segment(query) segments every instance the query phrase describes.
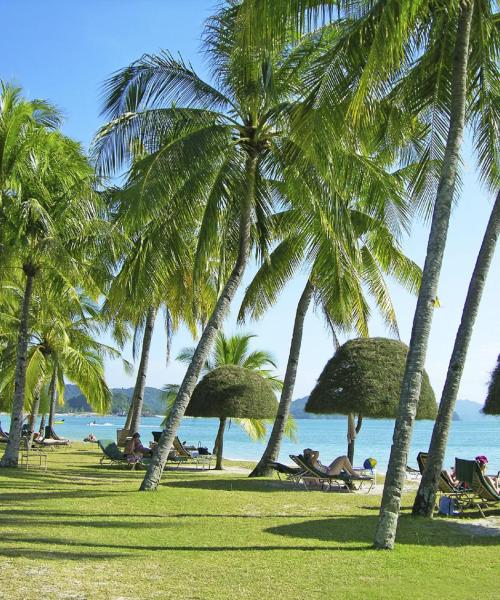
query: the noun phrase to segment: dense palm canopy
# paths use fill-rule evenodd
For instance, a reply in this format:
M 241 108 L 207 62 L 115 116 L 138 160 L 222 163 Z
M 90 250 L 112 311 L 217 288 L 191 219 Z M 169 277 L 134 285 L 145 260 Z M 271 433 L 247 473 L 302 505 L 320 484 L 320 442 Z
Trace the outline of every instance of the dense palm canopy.
M 307 270 L 307 283 L 298 305 L 284 395 L 291 401 L 304 319 L 311 300 L 322 309 L 332 332 L 368 334 L 369 297 L 397 335 L 395 312 L 385 284 L 387 275 L 419 293 L 375 544 L 379 548 L 393 548 L 408 450 L 416 412 L 452 204 L 460 187 L 462 138 L 468 127 L 483 184 L 496 192 L 500 187 L 499 135 L 500 131 L 500 19 L 496 0 L 226 0 L 206 23 L 203 45 L 211 82 L 203 81 L 189 64 L 167 52 L 144 56 L 110 77 L 103 88 L 103 112 L 110 121 L 99 130 L 92 149 L 98 175 L 78 144 L 60 133 L 61 114 L 45 101 L 23 99 L 20 89 L 0 83 L 0 399 L 12 408 L 10 439 L 1 466 L 16 466 L 23 408 L 36 405 L 48 382 L 54 398 L 65 377 L 77 381 L 103 411 L 110 400 L 102 372 L 102 356 L 116 353 L 94 340 L 101 330 L 95 303 L 107 292 L 103 313 L 122 343 L 131 327 L 136 341 L 145 330 L 137 387 L 145 384 L 147 360 L 143 360 L 158 310 L 163 307 L 168 339 L 181 321 L 201 336 L 197 347 L 183 356 L 190 361 L 142 489 L 156 488 L 173 439 L 201 373 L 230 363 L 265 373 L 273 361 L 264 353 L 247 353 L 245 337 L 227 339 L 219 333 L 252 254 L 260 267 L 246 294 L 239 316 L 260 317 L 301 267 Z M 423 274 L 401 253 L 400 235 L 409 228 L 415 207 L 432 222 Z M 457 391 L 451 391 L 436 430 L 444 440 Z M 106 176 L 124 175 L 122 187 L 103 190 Z M 468 340 L 462 340 L 454 385 L 457 389 Z M 485 243 L 492 247 L 499 233 L 487 232 Z M 440 458 L 428 461 L 439 475 Z
M 100 342 L 96 338 L 104 329 L 96 303 L 81 294 L 75 294 L 69 288 L 64 295 L 58 295 L 57 299 L 34 295 L 30 320 L 30 337 L 28 346 L 27 361 L 26 409 L 30 408 L 34 391 L 42 384 L 47 385 L 55 372 L 56 393 L 62 403 L 64 399 L 65 381 L 69 380 L 77 384 L 94 410 L 105 414 L 111 406 L 111 393 L 104 380 L 104 358 L 120 358 L 119 352 L 113 348 Z M 12 286 L 5 286 L 0 321 L 2 325 L 0 336 L 5 344 L 1 365 L 0 396 L 5 401 L 12 397 L 14 385 L 15 355 L 18 316 L 12 307 L 18 307 L 22 291 Z M 9 302 L 8 296 L 18 297 L 14 302 Z M 11 409 L 10 404 L 2 405 L 3 410 Z
M 500 38 L 497 1 L 475 0 L 441 2 L 437 0 L 404 1 L 380 0 L 375 2 L 337 3 L 340 9 L 336 16 L 347 24 L 344 32 L 318 63 L 316 90 L 313 94 L 318 105 L 334 108 L 349 88 L 356 90 L 349 104 L 349 113 L 354 120 L 369 122 L 374 99 L 386 96 L 393 106 L 405 104 L 428 127 L 427 142 L 422 147 L 424 158 L 441 161 L 427 254 L 415 317 L 408 362 L 403 382 L 400 406 L 375 542 L 376 547 L 393 548 L 406 458 L 410 441 L 431 323 L 454 193 L 459 184 L 460 166 L 459 156 L 464 127 L 470 124 L 476 157 L 484 182 L 498 189 L 499 160 L 498 149 L 499 114 L 498 109 L 498 65 Z M 326 22 L 331 21 L 333 2 L 310 0 L 288 2 L 261 0 L 244 0 L 239 15 L 239 37 L 247 49 L 270 48 L 291 28 L 305 30 L 315 25 L 315 16 Z
M 1 466 L 16 466 L 18 458 L 22 416 L 25 398 L 28 369 L 27 355 L 31 333 L 30 322 L 33 301 L 39 297 L 42 305 L 65 295 L 76 296 L 81 288 L 95 300 L 109 275 L 109 267 L 113 261 L 113 239 L 100 197 L 95 191 L 95 172 L 78 144 L 54 129 L 58 122 L 58 114 L 45 103 L 28 102 L 8 86 L 3 86 L 0 105 L 2 128 L 2 194 L 0 243 L 2 247 L 1 277 L 2 283 L 11 281 L 23 291 L 18 307 L 18 329 L 15 353 L 14 386 L 10 435 Z M 35 354 L 36 360 L 40 359 L 41 354 Z
M 105 87 L 105 111 L 113 120 L 99 132 L 94 150 L 103 172 L 111 172 L 123 166 L 129 166 L 129 184 L 139 186 L 140 192 L 135 206 L 140 218 L 150 219 L 157 215 L 170 220 L 171 227 L 195 231 L 198 240 L 194 264 L 195 286 L 207 260 L 216 254 L 222 269 L 234 267 L 222 290 L 186 376 L 168 427 L 168 434 L 161 455 L 175 432 L 208 351 L 243 273 L 253 241 L 260 253 L 266 253 L 270 241 L 269 216 L 291 200 L 286 194 L 288 187 L 304 185 L 304 168 L 309 165 L 305 153 L 291 137 L 290 111 L 303 91 L 302 73 L 309 57 L 317 51 L 315 40 L 308 39 L 299 45 L 272 52 L 256 62 L 254 57 L 239 50 L 234 33 L 234 12 L 228 8 L 209 21 L 205 33 L 205 50 L 211 65 L 215 87 L 201 80 L 188 65 L 166 53 L 155 56 L 145 56 L 111 78 Z M 337 179 L 339 189 L 344 186 L 350 158 L 339 139 L 329 173 Z M 161 469 L 159 460 L 153 467 L 156 476 L 147 485 L 156 485 Z M 132 152 L 138 143 L 145 153 L 140 159 Z

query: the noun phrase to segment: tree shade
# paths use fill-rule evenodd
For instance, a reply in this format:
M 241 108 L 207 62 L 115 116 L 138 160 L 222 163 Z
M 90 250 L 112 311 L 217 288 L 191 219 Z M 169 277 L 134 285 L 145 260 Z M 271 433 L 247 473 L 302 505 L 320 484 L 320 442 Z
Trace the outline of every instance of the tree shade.
M 406 345 L 399 341 L 383 338 L 359 338 L 347 342 L 338 349 L 333 358 L 329 360 L 309 398 L 305 408 L 307 412 L 322 414 L 338 413 L 343 414 L 360 414 L 365 417 L 378 418 L 396 418 L 402 381 L 408 349 Z M 420 399 L 416 419 L 434 419 L 437 411 L 436 400 L 426 372 L 424 370 Z
M 188 416 L 228 418 L 251 418 L 255 419 L 272 418 L 276 415 L 277 401 L 269 382 L 257 373 L 242 367 L 227 364 L 208 373 L 196 386 L 185 414 Z
M 497 359 L 497 363 L 496 367 L 492 373 L 487 396 L 483 410 L 484 414 L 489 414 L 496 415 L 500 414 L 500 354 Z

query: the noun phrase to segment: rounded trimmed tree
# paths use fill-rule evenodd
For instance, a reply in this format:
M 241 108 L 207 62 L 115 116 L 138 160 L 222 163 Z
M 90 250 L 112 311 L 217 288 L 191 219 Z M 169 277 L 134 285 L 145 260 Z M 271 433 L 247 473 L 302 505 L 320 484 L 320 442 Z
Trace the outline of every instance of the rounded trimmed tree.
M 496 415 L 500 414 L 500 354 L 497 359 L 497 365 L 492 373 L 488 389 L 488 392 L 483 410 L 483 413 L 492 415 Z
M 305 411 L 320 414 L 345 414 L 349 417 L 348 438 L 348 457 L 353 462 L 355 436 L 360 430 L 363 417 L 378 418 L 397 418 L 401 386 L 409 347 L 400 341 L 384 338 L 359 338 L 350 340 L 341 346 L 325 366 L 307 402 Z M 426 372 L 424 371 L 416 419 L 434 419 L 437 411 L 435 396 Z M 354 426 L 354 415 L 358 415 L 357 425 Z
M 219 418 L 220 424 L 216 442 L 217 454 L 216 469 L 222 469 L 223 443 L 223 437 L 226 423 L 228 418 L 258 419 L 267 419 L 274 418 L 277 408 L 277 401 L 270 382 L 256 372 L 246 368 L 234 365 L 227 365 L 215 369 L 206 374 L 194 389 L 191 399 L 186 410 L 186 416 Z

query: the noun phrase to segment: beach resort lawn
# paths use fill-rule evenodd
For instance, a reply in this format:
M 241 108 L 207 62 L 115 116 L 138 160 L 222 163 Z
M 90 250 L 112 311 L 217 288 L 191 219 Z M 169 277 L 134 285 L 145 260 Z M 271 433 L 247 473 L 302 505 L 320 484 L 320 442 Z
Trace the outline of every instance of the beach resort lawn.
M 98 466 L 99 449 L 76 443 L 70 448 L 49 453 L 48 471 L 16 469 L 0 471 L 0 548 L 1 598 L 15 599 L 42 596 L 49 599 L 221 599 L 392 598 L 498 598 L 500 559 L 499 536 L 477 536 L 439 519 L 431 523 L 407 517 L 412 497 L 405 495 L 404 515 L 400 520 L 397 548 L 392 553 L 370 549 L 381 496 L 373 495 L 298 491 L 271 480 L 248 480 L 243 473 L 230 473 L 166 471 L 157 493 L 137 493 L 144 472 Z

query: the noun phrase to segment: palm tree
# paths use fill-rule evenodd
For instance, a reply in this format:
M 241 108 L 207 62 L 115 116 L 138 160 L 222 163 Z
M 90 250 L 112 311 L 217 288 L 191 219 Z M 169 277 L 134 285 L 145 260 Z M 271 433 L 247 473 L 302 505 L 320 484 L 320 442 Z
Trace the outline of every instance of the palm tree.
M 345 237 L 331 235 L 332 231 L 337 231 L 335 214 L 327 215 L 328 202 L 321 202 L 321 211 L 307 213 L 308 226 L 303 228 L 300 213 L 297 210 L 290 220 L 305 234 L 299 236 L 295 232 L 281 243 L 264 263 L 248 288 L 240 310 L 240 319 L 247 313 L 257 319 L 277 296 L 302 262 L 310 267 L 307 281 L 298 303 L 290 346 L 287 368 L 278 411 L 269 442 L 259 462 L 250 476 L 262 476 L 270 474 L 269 463 L 277 460 L 285 421 L 290 410 L 300 352 L 305 316 L 312 299 L 324 315 L 337 345 L 337 334 L 354 329 L 358 335 L 368 336 L 369 307 L 364 289 L 367 288 L 388 325 L 397 336 L 398 334 L 395 313 L 383 275 L 392 275 L 411 291 L 416 292 L 420 281 L 420 269 L 402 253 L 397 240 L 399 234 L 399 224 L 393 223 L 393 231 L 385 223 L 385 217 L 372 217 L 363 209 L 363 202 L 352 199 L 352 208 L 348 204 L 345 211 L 336 217 L 344 222 L 344 227 L 352 232 L 353 240 L 346 244 Z M 399 182 L 395 184 L 394 206 L 389 208 L 390 202 L 388 197 L 384 214 L 397 214 L 402 195 L 398 195 Z M 357 246 L 354 253 L 349 253 L 349 245 Z M 346 221 L 351 223 L 350 229 L 345 227 Z
M 71 282 L 96 295 L 98 291 L 85 258 L 100 233 L 108 228 L 98 213 L 99 200 L 93 193 L 92 188 L 94 179 L 93 172 L 79 145 L 58 132 L 41 127 L 36 130 L 36 140 L 30 154 L 30 169 L 21 173 L 19 180 L 7 182 L 8 190 L 3 190 L 4 197 L 9 199 L 2 206 L 2 242 L 12 250 L 8 263 L 9 269 L 21 270 L 25 279 L 23 286 L 23 299 L 20 306 L 16 358 L 15 381 L 9 441 L 0 466 L 17 466 L 26 383 L 30 308 L 36 280 L 52 299 Z
M 170 215 L 143 216 L 139 219 L 129 216 L 135 212 L 137 201 L 137 187 L 132 183 L 122 189 L 113 191 L 114 224 L 126 234 L 127 241 L 120 260 L 121 266 L 108 291 L 103 311 L 108 321 L 113 324 L 119 342 L 123 344 L 125 340 L 123 329 L 133 325 L 133 357 L 137 356 L 142 336 L 142 344 L 135 386 L 124 429 L 138 432 L 140 425 L 148 363 L 154 325 L 158 314 L 163 312 L 166 337 L 166 361 L 168 365 L 172 338 L 182 321 L 195 338 L 198 324 L 213 307 L 215 294 L 213 277 L 208 273 L 202 277 L 197 289 L 197 300 L 195 304 L 193 283 L 194 238 L 182 231 L 170 229 Z
M 258 240 L 262 252 L 266 252 L 267 236 L 265 219 L 282 200 L 268 178 L 287 180 L 289 161 L 284 160 L 283 146 L 287 143 L 290 104 L 302 94 L 300 77 L 307 54 L 307 47 L 293 50 L 287 44 L 285 52 L 273 52 L 258 62 L 249 54 L 240 51 L 233 34 L 234 10 L 223 10 L 207 24 L 204 47 L 211 63 L 215 86 L 202 81 L 188 65 L 165 52 L 155 56 L 147 55 L 112 77 L 105 87 L 105 110 L 112 120 L 98 135 L 96 146 L 97 159 L 106 172 L 131 162 L 131 140 L 137 140 L 149 153 L 132 165 L 131 178 L 141 184 L 141 199 L 136 212 L 170 215 L 171 227 L 193 230 L 201 215 L 195 264 L 196 282 L 207 257 L 215 255 L 210 248 L 219 247 L 218 236 L 237 251 L 231 273 L 225 282 L 187 370 L 155 455 L 142 485 L 143 490 L 156 489 L 174 437 L 201 371 L 244 273 L 253 240 Z
M 488 222 L 472 276 L 463 309 L 461 322 L 457 332 L 454 346 L 450 360 L 439 406 L 439 410 L 433 430 L 425 470 L 421 479 L 413 507 L 413 515 L 432 517 L 436 501 L 440 475 L 442 471 L 448 436 L 458 391 L 468 348 L 488 272 L 495 250 L 497 241 L 500 234 L 500 193 L 498 193 Z
M 111 407 L 111 393 L 104 380 L 104 358 L 118 358 L 121 354 L 115 349 L 95 339 L 104 330 L 97 304 L 81 293 L 69 288 L 66 292 L 57 296 L 57 302 L 41 291 L 41 295 L 35 293 L 31 307 L 30 324 L 30 337 L 27 352 L 26 401 L 31 413 L 30 420 L 33 432 L 40 402 L 41 395 L 48 396 L 49 426 L 53 432 L 53 420 L 56 398 L 64 399 L 65 379 L 76 383 L 95 411 L 105 413 Z M 1 363 L 0 378 L 0 396 L 12 397 L 16 364 L 15 345 L 17 334 L 16 322 L 3 309 L 0 320 L 2 336 L 11 351 L 4 352 Z M 22 289 L 10 285 L 8 293 L 22 297 Z
M 366 114 L 361 108 L 370 104 L 374 98 L 389 91 L 394 101 L 398 98 L 429 124 L 429 143 L 423 157 L 437 157 L 441 163 L 425 264 L 415 315 L 409 355 L 401 395 L 401 407 L 396 423 L 393 443 L 375 542 L 376 548 L 392 548 L 394 544 L 409 445 L 411 438 L 437 287 L 446 240 L 450 212 L 459 169 L 459 151 L 466 121 L 472 125 L 475 147 L 483 173 L 492 169 L 498 176 L 498 162 L 494 159 L 498 142 L 498 120 L 497 99 L 499 41 L 498 14 L 493 12 L 497 3 L 490 0 L 452 0 L 444 4 L 433 0 L 379 0 L 375 2 L 339 3 L 339 16 L 347 26 L 332 47 L 317 64 L 316 102 L 325 107 L 333 106 L 349 87 L 357 89 L 350 111 L 352 118 L 357 119 Z M 301 30 L 314 26 L 316 17 L 330 14 L 326 9 L 338 3 L 328 1 L 306 0 L 295 1 L 243 0 L 238 18 L 240 38 L 247 51 L 263 52 L 280 41 L 289 27 Z
M 488 102 L 490 94 L 488 89 L 480 86 L 478 90 L 469 89 L 466 82 L 484 78 L 481 69 L 486 66 L 488 76 L 492 74 L 480 52 L 486 52 L 488 61 L 494 49 L 482 44 L 494 39 L 484 40 L 483 21 L 489 18 L 489 3 L 471 0 L 463 2 L 458 13 L 447 25 L 445 32 L 440 26 L 444 24 L 438 19 L 431 23 L 439 31 L 432 32 L 441 36 L 445 33 L 452 38 L 454 47 L 453 58 L 449 79 L 450 98 L 443 107 L 434 105 L 436 109 L 444 108 L 448 117 L 446 142 L 432 219 L 420 291 L 415 312 L 409 353 L 402 386 L 400 408 L 396 423 L 380 513 L 374 544 L 378 548 L 392 548 L 394 544 L 402 491 L 405 475 L 406 459 L 410 444 L 416 408 L 420 391 L 422 370 L 425 359 L 440 271 L 445 247 L 451 209 L 459 168 L 459 154 L 468 110 L 473 118 L 483 120 L 483 102 Z M 443 48 L 441 44 L 434 39 L 429 51 L 422 60 L 425 65 L 436 46 Z M 479 52 L 472 52 L 475 44 L 471 44 L 471 26 L 474 20 L 475 29 L 473 38 L 480 47 Z M 498 131 L 498 122 L 493 122 L 484 114 L 486 123 Z M 487 156 L 482 157 L 482 163 L 487 165 L 491 159 L 491 153 L 487 151 Z M 477 131 L 481 137 L 485 123 L 481 123 Z M 486 133 L 486 143 L 489 144 L 490 134 Z M 479 103 L 472 96 L 480 97 Z M 479 145 L 485 143 L 479 139 Z
M 249 334 L 235 334 L 227 338 L 223 332 L 218 332 L 213 351 L 205 363 L 201 374 L 208 373 L 222 366 L 234 365 L 257 372 L 269 382 L 273 390 L 278 391 L 282 389 L 282 383 L 271 370 L 276 368 L 274 357 L 268 352 L 261 350 L 250 351 L 250 340 L 256 336 Z M 261 439 L 265 436 L 266 432 L 265 420 L 259 419 L 233 418 L 251 438 L 256 440 Z M 221 444 L 226 426 L 230 426 L 231 419 L 221 418 L 214 446 L 213 453 L 217 455 L 216 469 L 222 469 L 222 457 Z M 184 348 L 176 358 L 180 361 L 189 365 L 196 348 Z M 287 433 L 293 437 L 294 431 L 294 422 L 289 420 Z
M 11 196 L 17 192 L 24 178 L 31 175 L 31 169 L 30 160 L 39 145 L 37 135 L 39 131 L 53 130 L 61 123 L 61 117 L 58 111 L 48 103 L 42 100 L 36 100 L 28 101 L 21 96 L 21 89 L 0 80 L 0 207 L 9 202 Z

